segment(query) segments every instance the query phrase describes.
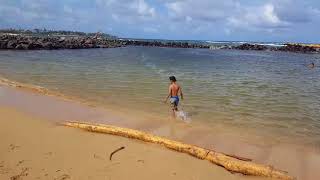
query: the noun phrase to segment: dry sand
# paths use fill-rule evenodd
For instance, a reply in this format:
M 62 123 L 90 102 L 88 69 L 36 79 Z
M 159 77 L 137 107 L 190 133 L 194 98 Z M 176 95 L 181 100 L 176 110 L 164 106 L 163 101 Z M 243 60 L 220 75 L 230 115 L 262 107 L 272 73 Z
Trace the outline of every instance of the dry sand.
M 75 129 L 63 127 L 43 119 L 36 118 L 8 107 L 0 107 L 0 135 L 1 139 L 0 144 L 0 179 L 22 180 L 33 179 L 48 179 L 59 180 L 76 179 L 74 180 L 89 179 L 105 180 L 114 179 L 190 179 L 195 180 L 202 179 L 261 179 L 256 177 L 249 177 L 237 174 L 232 174 L 220 167 L 214 165 L 206 161 L 199 160 L 187 155 L 168 150 L 159 146 L 125 138 L 101 134 L 90 133 Z M 109 153 L 122 146 L 126 148 L 114 154 L 111 162 L 109 159 Z

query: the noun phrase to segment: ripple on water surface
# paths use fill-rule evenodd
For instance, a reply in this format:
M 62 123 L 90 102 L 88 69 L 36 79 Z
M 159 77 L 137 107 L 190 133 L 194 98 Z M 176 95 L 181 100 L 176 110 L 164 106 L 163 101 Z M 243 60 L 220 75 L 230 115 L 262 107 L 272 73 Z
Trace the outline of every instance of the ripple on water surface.
M 213 128 L 220 128 L 222 124 L 234 130 L 254 133 L 259 136 L 281 137 L 286 140 L 298 141 L 299 139 L 314 143 L 319 143 L 320 121 L 320 68 L 309 70 L 305 65 L 312 61 L 320 64 L 320 57 L 316 54 L 300 54 L 276 52 L 237 51 L 227 50 L 214 50 L 161 48 L 129 47 L 127 48 L 79 50 L 38 51 L 0 51 L 0 74 L 5 77 L 20 82 L 38 85 L 67 95 L 74 96 L 102 105 L 111 104 L 120 108 L 127 108 L 131 110 L 147 112 L 156 116 L 166 118 L 168 109 L 162 102 L 167 93 L 168 75 L 175 75 L 183 87 L 185 98 L 181 103 L 183 110 L 187 112 L 192 119 L 192 123 L 201 123 Z

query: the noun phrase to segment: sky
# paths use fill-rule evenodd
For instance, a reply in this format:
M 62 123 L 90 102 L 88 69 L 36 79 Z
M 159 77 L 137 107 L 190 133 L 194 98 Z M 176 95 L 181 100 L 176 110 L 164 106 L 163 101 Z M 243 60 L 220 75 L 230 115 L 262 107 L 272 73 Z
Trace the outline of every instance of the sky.
M 68 30 L 90 32 L 95 32 L 100 31 L 121 37 L 138 38 L 163 39 L 211 40 L 216 41 L 257 41 L 280 42 L 299 42 L 320 43 L 320 0 L 0 0 L 0 28 L 21 28 L 26 29 L 43 28 L 57 30 Z

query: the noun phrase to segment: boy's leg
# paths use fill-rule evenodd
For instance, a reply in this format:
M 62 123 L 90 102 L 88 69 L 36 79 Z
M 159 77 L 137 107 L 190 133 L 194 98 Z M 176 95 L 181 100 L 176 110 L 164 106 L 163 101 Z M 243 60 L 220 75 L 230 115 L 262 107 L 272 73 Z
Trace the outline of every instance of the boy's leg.
M 171 113 L 172 118 L 174 118 L 175 120 L 176 116 L 175 110 L 172 110 L 172 115 Z
M 172 102 L 174 103 L 171 103 L 172 113 L 172 117 L 175 118 L 176 118 L 176 111 L 178 111 L 177 105 L 176 102 Z
M 174 104 L 174 109 L 173 110 L 175 119 L 177 116 L 177 114 L 176 114 L 178 111 L 178 105 L 176 101 Z

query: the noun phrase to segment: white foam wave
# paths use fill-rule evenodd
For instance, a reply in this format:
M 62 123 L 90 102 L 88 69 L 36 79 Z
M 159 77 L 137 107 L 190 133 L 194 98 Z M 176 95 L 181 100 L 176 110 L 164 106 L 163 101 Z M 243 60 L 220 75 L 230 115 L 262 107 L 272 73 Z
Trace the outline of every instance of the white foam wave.
M 258 45 L 270 46 L 277 47 L 281 47 L 286 46 L 282 44 L 268 43 L 255 43 Z
M 188 117 L 188 113 L 182 110 L 176 112 L 176 117 L 185 122 L 190 123 L 191 122 L 191 118 Z

